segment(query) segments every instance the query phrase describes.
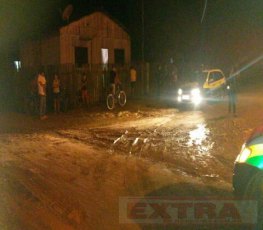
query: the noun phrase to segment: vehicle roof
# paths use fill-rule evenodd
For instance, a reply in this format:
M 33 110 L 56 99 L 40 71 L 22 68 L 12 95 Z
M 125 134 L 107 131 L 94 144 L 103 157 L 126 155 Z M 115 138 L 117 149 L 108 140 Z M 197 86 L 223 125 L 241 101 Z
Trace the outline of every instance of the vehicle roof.
M 209 69 L 201 71 L 206 73 L 210 72 L 222 72 L 222 70 L 218 69 Z

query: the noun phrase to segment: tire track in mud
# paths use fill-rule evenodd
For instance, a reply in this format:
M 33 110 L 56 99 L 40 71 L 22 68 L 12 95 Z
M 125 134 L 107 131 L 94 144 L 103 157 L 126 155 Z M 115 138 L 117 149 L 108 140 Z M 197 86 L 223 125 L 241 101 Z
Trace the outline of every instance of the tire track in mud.
M 18 147 L 25 147 L 24 151 L 17 154 L 17 149 L 10 148 L 9 154 L 15 154 L 12 161 L 7 160 L 0 162 L 0 183 L 8 177 L 8 181 L 3 182 L 5 190 L 1 189 L 0 197 L 6 199 L 8 196 L 7 207 L 11 205 L 17 216 L 22 218 L 26 228 L 13 228 L 16 229 L 39 229 L 34 226 L 41 226 L 41 229 L 49 229 L 51 225 L 55 229 L 86 229 L 85 226 L 91 226 L 91 224 L 99 220 L 94 217 L 105 212 L 102 201 L 107 190 L 107 196 L 114 196 L 104 187 L 107 187 L 110 191 L 113 187 L 117 191 L 122 189 L 123 179 L 117 176 L 120 172 L 118 162 L 109 155 L 105 154 L 94 154 L 85 152 L 86 146 L 73 141 L 69 141 L 50 134 L 42 134 L 33 138 L 21 136 L 17 138 L 16 142 Z M 36 147 L 42 142 L 46 143 L 43 147 L 43 151 L 27 151 Z M 100 207 L 97 211 L 87 208 L 95 204 Z M 69 152 L 73 153 L 68 156 L 66 150 L 72 148 Z M 0 227 L 2 222 L 1 219 L 7 220 L 0 215 Z M 32 220 L 35 211 L 38 217 Z M 15 198 L 13 204 L 8 200 Z M 115 161 L 117 168 L 112 166 Z M 90 220 L 90 216 L 97 220 Z M 33 227 L 28 227 L 31 222 Z M 47 156 L 46 152 L 51 152 Z M 6 226 L 11 226 L 8 222 Z
M 195 180 L 199 180 L 204 185 L 210 187 L 210 191 L 217 188 L 222 188 L 227 193 L 231 192 L 232 164 L 232 159 L 226 155 L 225 143 L 223 143 L 222 136 L 229 138 L 229 132 L 236 128 L 231 121 L 224 126 L 225 120 L 213 122 L 205 119 L 201 113 L 188 112 L 174 114 L 167 116 L 149 118 L 136 121 L 128 121 L 117 124 L 102 127 L 60 130 L 55 133 L 61 137 L 75 140 L 92 146 L 109 154 L 117 154 L 129 157 L 141 158 L 151 162 L 164 165 L 170 171 L 183 178 L 191 177 Z
M 155 127 L 143 129 L 134 128 L 122 129 L 103 128 L 74 130 L 60 130 L 55 133 L 65 138 L 73 139 L 83 143 L 90 144 L 95 147 L 104 149 L 108 154 L 118 154 L 146 159 L 156 163 L 163 163 L 172 170 L 183 175 L 185 174 L 197 177 L 201 177 L 206 180 L 219 179 L 219 173 L 223 168 L 222 164 L 212 154 L 214 146 L 212 138 L 208 136 L 209 132 L 203 139 L 198 136 L 198 129 L 204 132 L 208 132 L 205 125 L 191 129 L 183 127 L 182 128 L 174 127 L 165 127 L 165 123 Z M 197 130 L 196 137 L 191 137 L 191 131 Z

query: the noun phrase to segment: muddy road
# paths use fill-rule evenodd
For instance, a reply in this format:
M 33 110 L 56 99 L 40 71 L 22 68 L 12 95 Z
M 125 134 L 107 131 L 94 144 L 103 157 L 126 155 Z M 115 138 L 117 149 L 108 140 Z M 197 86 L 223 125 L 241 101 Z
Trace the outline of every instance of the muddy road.
M 148 228 L 133 224 L 119 224 L 119 196 L 140 196 L 153 195 L 185 197 L 210 197 L 232 198 L 232 187 L 231 182 L 233 163 L 241 147 L 242 143 L 252 130 L 262 122 L 263 114 L 263 92 L 242 94 L 238 98 L 238 117 L 227 114 L 227 102 L 207 105 L 200 110 L 188 110 L 180 111 L 169 102 L 150 100 L 146 101 L 131 101 L 124 110 L 117 110 L 113 113 L 106 111 L 101 107 L 92 108 L 87 110 L 81 109 L 58 115 L 50 115 L 48 120 L 42 121 L 23 114 L 0 114 L 0 203 L 0 229 L 140 229 Z

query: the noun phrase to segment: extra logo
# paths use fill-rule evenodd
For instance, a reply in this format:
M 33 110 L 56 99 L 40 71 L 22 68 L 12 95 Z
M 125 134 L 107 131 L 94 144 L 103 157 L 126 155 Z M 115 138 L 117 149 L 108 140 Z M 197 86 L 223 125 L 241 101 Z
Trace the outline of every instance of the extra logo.
M 257 223 L 257 202 L 252 200 L 235 200 L 231 199 L 227 200 L 202 198 L 204 199 L 186 198 L 174 198 L 152 197 L 121 197 L 119 200 L 119 217 L 120 223 L 155 224 L 192 225 L 253 225 Z

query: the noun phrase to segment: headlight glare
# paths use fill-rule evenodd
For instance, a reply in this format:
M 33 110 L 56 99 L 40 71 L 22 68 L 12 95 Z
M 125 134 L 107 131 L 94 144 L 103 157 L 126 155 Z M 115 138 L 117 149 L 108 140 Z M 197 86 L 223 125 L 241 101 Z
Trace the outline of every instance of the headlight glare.
M 191 91 L 191 95 L 194 96 L 199 96 L 200 94 L 200 89 L 196 88 L 197 89 L 194 89 Z
M 183 91 L 181 88 L 179 89 L 178 90 L 178 95 L 182 95 Z

